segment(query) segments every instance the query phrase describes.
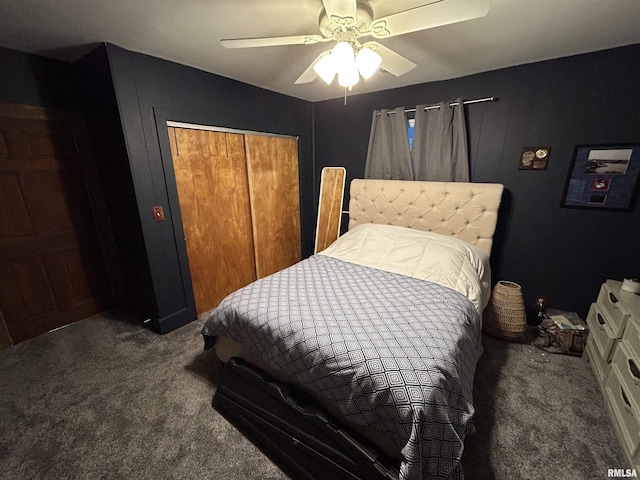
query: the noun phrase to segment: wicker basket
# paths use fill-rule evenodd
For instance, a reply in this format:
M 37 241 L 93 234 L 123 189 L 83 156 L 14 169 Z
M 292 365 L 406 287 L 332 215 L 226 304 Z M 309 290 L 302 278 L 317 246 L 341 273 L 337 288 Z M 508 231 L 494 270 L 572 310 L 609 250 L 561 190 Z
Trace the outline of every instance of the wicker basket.
M 501 338 L 511 340 L 516 340 L 521 337 L 525 330 L 526 324 L 526 316 L 522 290 L 521 286 L 513 282 L 503 280 L 498 282 L 493 289 L 489 302 L 483 313 L 483 330 L 492 335 Z

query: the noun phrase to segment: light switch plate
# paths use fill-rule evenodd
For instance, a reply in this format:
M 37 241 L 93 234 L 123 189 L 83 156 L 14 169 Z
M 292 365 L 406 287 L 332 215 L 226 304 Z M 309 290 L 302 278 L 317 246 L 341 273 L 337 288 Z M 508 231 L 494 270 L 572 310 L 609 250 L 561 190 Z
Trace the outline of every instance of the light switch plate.
M 154 206 L 152 209 L 153 214 L 153 218 L 155 222 L 163 221 L 165 220 L 162 206 Z

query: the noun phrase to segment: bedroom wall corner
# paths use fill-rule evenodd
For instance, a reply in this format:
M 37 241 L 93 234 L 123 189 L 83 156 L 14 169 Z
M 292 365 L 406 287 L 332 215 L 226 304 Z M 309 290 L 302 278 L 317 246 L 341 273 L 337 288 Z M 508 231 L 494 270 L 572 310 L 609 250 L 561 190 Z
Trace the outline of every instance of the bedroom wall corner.
M 156 330 L 164 333 L 195 319 L 195 311 L 189 307 L 193 302 L 192 290 L 180 263 L 180 250 L 184 245 L 184 238 L 176 238 L 168 201 L 165 174 L 159 144 L 159 134 L 154 111 L 184 112 L 191 117 L 205 118 L 210 125 L 243 130 L 291 135 L 299 138 L 299 162 L 301 222 L 303 256 L 308 256 L 313 246 L 313 191 L 303 186 L 311 185 L 313 177 L 311 103 L 265 90 L 182 65 L 127 50 L 107 43 L 105 49 L 108 60 L 108 73 L 114 92 L 120 126 L 134 194 L 129 203 L 140 224 L 140 241 L 143 245 L 148 267 L 154 307 L 151 320 Z M 165 222 L 155 222 L 151 213 L 155 205 L 164 206 Z
M 106 45 L 102 44 L 75 62 L 74 66 L 80 79 L 84 110 L 89 128 L 89 134 L 96 158 L 95 163 L 102 189 L 105 193 L 105 202 L 118 255 L 119 267 L 122 271 L 121 282 L 114 286 L 115 294 L 119 304 L 131 309 L 144 319 L 156 314 L 145 247 L 143 241 L 140 219 L 137 210 L 130 207 L 136 203 L 136 195 L 116 97 Z
M 64 62 L 3 47 L 0 47 L 0 101 L 4 103 L 23 104 L 49 108 L 76 111 L 81 109 L 81 102 L 77 93 L 79 84 L 72 65 Z

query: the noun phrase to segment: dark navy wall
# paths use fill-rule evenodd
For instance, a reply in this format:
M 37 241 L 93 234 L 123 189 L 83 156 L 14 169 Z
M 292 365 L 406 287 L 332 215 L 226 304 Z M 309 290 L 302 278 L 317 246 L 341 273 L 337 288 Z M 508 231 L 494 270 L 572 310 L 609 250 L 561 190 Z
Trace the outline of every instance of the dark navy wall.
M 169 224 L 153 224 L 145 213 L 155 204 L 165 204 L 168 198 L 161 158 L 162 141 L 156 130 L 156 117 L 176 116 L 231 128 L 264 131 L 300 136 L 300 171 L 302 199 L 303 251 L 306 256 L 312 249 L 316 197 L 320 168 L 329 165 L 345 165 L 350 179 L 363 174 L 372 110 L 437 102 L 443 99 L 497 96 L 500 101 L 466 107 L 469 129 L 472 181 L 502 183 L 506 186 L 505 206 L 494 251 L 494 280 L 505 278 L 521 283 L 529 305 L 537 294 L 548 294 L 550 306 L 585 313 L 604 279 L 640 275 L 640 215 L 637 205 L 631 213 L 565 209 L 559 207 L 575 144 L 640 142 L 640 91 L 636 85 L 640 74 L 640 45 L 621 48 L 494 71 L 457 79 L 349 97 L 345 107 L 341 99 L 312 104 L 190 68 L 110 46 L 104 46 L 102 70 L 113 118 L 121 124 L 108 125 L 117 141 L 116 155 L 130 158 L 135 177 L 135 200 L 140 209 L 142 253 L 149 251 L 149 264 L 153 266 L 153 296 L 157 303 L 157 315 L 167 314 L 180 302 L 175 293 L 179 257 L 176 237 Z M 74 110 L 83 102 L 73 66 L 0 47 L 0 101 Z M 518 171 L 520 148 L 535 145 L 550 145 L 552 150 L 547 171 Z
M 80 110 L 80 97 L 78 93 L 78 84 L 73 67 L 67 63 L 0 47 L 0 101 L 5 103 L 24 104 L 49 108 L 72 110 Z
M 115 91 L 106 46 L 101 46 L 79 60 L 75 65 L 80 85 L 77 95 L 83 99 L 83 105 L 95 158 L 95 164 L 103 191 L 117 254 L 121 275 L 120 281 L 114 287 L 118 302 L 139 313 L 142 318 L 158 318 L 157 308 L 139 213 L 136 207 L 136 194 Z
M 312 113 L 311 103 L 272 92 L 178 64 L 122 49 L 112 45 L 105 45 L 107 53 L 136 194 L 137 204 L 156 301 L 156 315 L 170 325 L 181 324 L 193 303 L 187 259 L 166 128 L 166 120 L 195 123 L 235 129 L 295 136 L 299 138 L 299 167 L 301 198 L 302 251 L 305 256 L 310 254 L 314 227 Z M 152 214 L 152 206 L 164 206 L 166 222 L 154 222 Z
M 575 145 L 584 144 L 640 142 L 640 90 L 636 87 L 640 72 L 640 45 L 626 47 L 494 71 L 461 78 L 348 97 L 346 107 L 342 99 L 314 103 L 316 174 L 325 166 L 340 165 L 347 167 L 349 179 L 363 176 L 372 113 L 374 109 L 399 107 L 412 108 L 419 104 L 429 104 L 459 97 L 466 99 L 495 96 L 499 101 L 466 106 L 469 129 L 471 180 L 477 182 L 500 182 L 506 186 L 506 202 L 494 251 L 494 280 L 509 279 L 523 285 L 526 303 L 530 305 L 537 294 L 547 294 L 550 307 L 575 311 L 584 316 L 597 295 L 600 284 L 606 279 L 640 275 L 640 207 L 629 213 L 567 209 L 559 207 Z M 537 145 L 552 147 L 547 170 L 533 171 L 518 170 L 521 147 Z

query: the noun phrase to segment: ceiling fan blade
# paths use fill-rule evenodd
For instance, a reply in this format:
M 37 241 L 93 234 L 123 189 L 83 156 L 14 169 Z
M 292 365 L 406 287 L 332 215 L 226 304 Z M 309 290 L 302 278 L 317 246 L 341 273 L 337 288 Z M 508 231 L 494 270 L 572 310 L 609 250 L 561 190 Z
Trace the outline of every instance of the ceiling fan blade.
M 356 20 L 357 10 L 356 11 L 357 4 L 356 0 L 323 0 L 324 9 L 329 19 L 335 22 L 341 26 L 347 26 L 355 24 Z M 336 17 L 341 20 L 335 20 Z
M 329 49 L 329 51 L 325 51 L 319 54 L 311 64 L 307 68 L 298 78 L 293 84 L 300 84 L 309 83 L 313 81 L 317 78 L 317 74 L 313 68 L 318 61 L 323 57 L 331 52 Z
M 277 46 L 287 45 L 308 44 L 312 44 L 332 40 L 331 38 L 326 38 L 320 35 L 311 34 L 313 35 L 288 36 L 278 37 L 244 38 L 245 39 L 222 39 L 220 42 L 223 47 L 232 49 L 233 48 L 247 48 L 254 47 Z
M 370 24 L 368 34 L 376 38 L 385 38 L 409 33 L 481 17 L 485 16 L 488 12 L 491 0 L 436 0 L 431 3 L 375 20 Z
M 383 69 L 396 76 L 400 76 L 408 72 L 417 66 L 415 63 L 403 56 L 377 42 L 372 41 L 363 44 L 363 47 L 371 49 L 380 55 L 382 60 L 380 66 Z

